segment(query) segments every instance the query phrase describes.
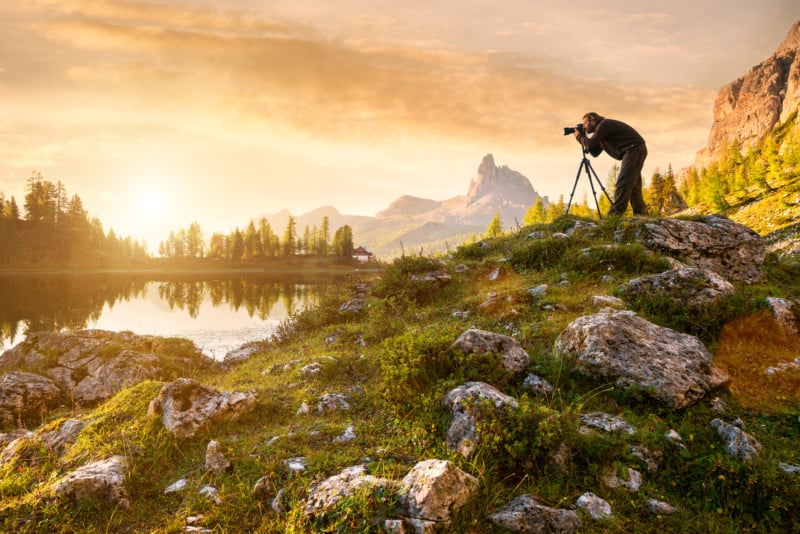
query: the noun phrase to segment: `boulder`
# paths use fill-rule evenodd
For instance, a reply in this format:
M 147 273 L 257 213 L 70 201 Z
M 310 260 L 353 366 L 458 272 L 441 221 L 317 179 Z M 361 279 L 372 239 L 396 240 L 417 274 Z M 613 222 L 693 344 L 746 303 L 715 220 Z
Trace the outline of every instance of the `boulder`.
M 477 420 L 488 415 L 481 411 L 479 403 L 483 400 L 491 402 L 496 409 L 518 408 L 518 402 L 510 396 L 504 394 L 492 386 L 482 382 L 468 382 L 455 388 L 447 393 L 442 400 L 442 406 L 452 412 L 453 418 L 447 432 L 446 442 L 448 450 L 460 452 L 465 458 L 470 455 L 479 441 L 480 437 L 477 432 Z
M 160 416 L 164 426 L 179 438 L 191 438 L 202 428 L 216 422 L 236 420 L 255 407 L 255 394 L 239 392 L 220 392 L 195 380 L 187 378 L 181 378 L 164 386 L 157 397 L 149 404 L 148 416 Z
M 459 336 L 459 337 L 450 347 L 467 354 L 496 353 L 502 356 L 504 367 L 513 372 L 520 372 L 530 365 L 531 360 L 528 354 L 514 338 L 500 334 L 474 328 L 470 328 Z
M 680 305 L 698 309 L 702 309 L 734 294 L 735 290 L 734 286 L 715 272 L 707 269 L 690 268 L 686 267 L 672 270 L 654 275 L 634 279 L 627 282 L 620 287 L 618 291 L 624 299 L 630 302 L 642 297 L 662 299 Z
M 710 391 L 724 384 L 729 378 L 712 363 L 712 356 L 697 338 L 655 325 L 629 311 L 608 311 L 578 318 L 557 336 L 554 346 L 555 355 L 576 359 L 576 372 L 598 379 L 613 381 L 617 387 L 637 389 L 673 410 L 684 408 L 703 398 Z
M 568 534 L 576 532 L 581 523 L 576 512 L 571 510 L 552 508 L 542 504 L 532 495 L 524 494 L 515 498 L 488 518 L 494 524 L 511 532 L 531 533 Z
M 478 479 L 464 472 L 453 463 L 445 460 L 432 459 L 419 462 L 411 470 L 401 481 L 401 487 L 402 499 L 409 516 L 413 518 L 437 523 L 441 526 L 446 527 L 452 519 L 452 513 L 469 502 L 477 496 L 479 485 Z
M 17 371 L 11 371 L 0 376 L 0 427 L 9 426 L 15 426 L 19 423 L 37 422 L 52 409 L 58 406 L 61 399 L 61 392 L 52 380 L 37 374 Z
M 667 218 L 659 219 L 631 219 L 615 233 L 615 240 L 625 242 L 637 242 L 663 255 L 677 259 L 686 265 L 714 271 L 729 280 L 748 283 L 758 282 L 763 276 L 762 266 L 766 255 L 766 245 L 764 239 L 755 232 L 747 227 L 723 217 L 712 215 L 700 217 L 696 220 L 684 220 Z
M 128 494 L 124 486 L 124 473 L 125 461 L 122 456 L 114 456 L 105 460 L 90 463 L 68 474 L 55 482 L 52 487 L 53 494 L 62 499 L 74 502 L 87 500 L 98 501 L 122 508 L 129 508 Z
M 325 480 L 315 485 L 310 489 L 304 505 L 304 512 L 308 515 L 315 515 L 326 511 L 342 499 L 350 496 L 362 488 L 383 488 L 393 490 L 396 483 L 387 479 L 381 478 L 366 474 L 366 465 L 357 465 L 345 469 L 340 473 Z

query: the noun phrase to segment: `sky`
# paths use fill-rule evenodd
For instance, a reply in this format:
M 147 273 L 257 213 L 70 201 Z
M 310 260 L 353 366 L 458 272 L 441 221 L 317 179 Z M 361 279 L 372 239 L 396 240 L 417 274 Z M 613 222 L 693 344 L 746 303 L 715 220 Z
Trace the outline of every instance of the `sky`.
M 245 227 L 251 218 L 287 209 L 296 216 L 326 205 L 346 214 L 374 215 L 402 195 L 442 200 L 465 194 L 485 154 L 528 177 L 536 191 L 551 198 L 569 197 L 582 156 L 575 140 L 562 134 L 589 110 L 630 123 L 646 138 L 649 153 L 644 172 L 687 167 L 707 141 L 717 91 L 772 55 L 800 14 L 797 0 L 649 1 L 409 0 L 27 0 L 0 3 L 0 191 L 23 205 L 26 179 L 36 170 L 51 182 L 61 181 L 108 230 L 145 241 L 152 253 L 169 234 L 197 220 L 206 235 Z M 604 183 L 615 161 L 604 154 L 591 163 Z M 575 200 L 589 188 L 583 177 Z

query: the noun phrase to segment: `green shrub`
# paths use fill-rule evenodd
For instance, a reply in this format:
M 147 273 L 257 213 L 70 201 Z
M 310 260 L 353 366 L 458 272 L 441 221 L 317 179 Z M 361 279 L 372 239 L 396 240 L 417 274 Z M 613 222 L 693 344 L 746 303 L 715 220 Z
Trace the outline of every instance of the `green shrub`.
M 530 271 L 537 271 L 563 267 L 567 265 L 570 252 L 577 249 L 585 248 L 590 242 L 582 238 L 562 238 L 560 239 L 542 239 L 532 240 L 521 245 L 513 250 L 509 258 L 509 263 L 521 272 Z
M 638 275 L 663 272 L 671 268 L 670 262 L 665 258 L 657 256 L 639 244 L 628 244 L 630 245 L 594 246 L 586 249 L 569 251 L 569 260 L 572 267 L 576 272 L 589 273 L 600 273 L 611 272 L 615 274 Z

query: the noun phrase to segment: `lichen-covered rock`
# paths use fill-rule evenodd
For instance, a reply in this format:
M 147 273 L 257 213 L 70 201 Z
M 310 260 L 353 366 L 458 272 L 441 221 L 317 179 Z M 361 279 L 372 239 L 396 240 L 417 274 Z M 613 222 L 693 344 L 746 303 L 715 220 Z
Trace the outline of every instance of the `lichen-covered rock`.
M 528 354 L 514 338 L 500 334 L 472 328 L 466 331 L 453 343 L 452 348 L 467 354 L 494 353 L 502 355 L 503 365 L 506 369 L 515 372 L 520 372 L 530 365 L 531 360 Z
M 114 456 L 105 460 L 90 463 L 72 472 L 55 482 L 52 486 L 52 490 L 55 496 L 70 501 L 79 501 L 88 500 L 104 502 L 123 508 L 129 508 L 129 499 L 127 491 L 124 485 L 124 474 L 125 462 L 123 456 Z
M 727 451 L 734 457 L 747 462 L 757 457 L 762 452 L 762 447 L 755 437 L 736 426 L 726 423 L 716 417 L 710 423 L 723 441 Z
M 672 270 L 654 275 L 634 279 L 627 282 L 619 288 L 619 293 L 628 301 L 643 297 L 650 299 L 657 298 L 696 309 L 702 309 L 734 294 L 736 290 L 732 284 L 713 271 L 706 269 L 691 268 L 687 267 Z
M 345 469 L 340 473 L 325 480 L 315 485 L 310 489 L 304 505 L 304 512 L 308 515 L 314 515 L 325 511 L 333 506 L 342 499 L 348 497 L 362 488 L 372 489 L 377 488 L 394 489 L 397 483 L 390 480 L 373 476 L 366 473 L 366 467 L 362 465 L 357 465 Z
M 181 342 L 173 340 L 168 342 L 156 336 L 139 336 L 130 332 L 114 332 L 99 330 L 86 330 L 71 333 L 47 332 L 29 334 L 26 340 L 0 355 L 0 369 L 27 370 L 49 378 L 61 392 L 62 396 L 80 408 L 93 406 L 109 398 L 121 390 L 148 379 L 170 380 L 175 378 L 176 369 L 211 369 L 215 364 L 212 359 L 204 355 L 188 340 Z
M 772 309 L 775 320 L 784 332 L 791 335 L 800 335 L 800 321 L 794 311 L 796 309 L 800 312 L 800 304 L 794 301 L 787 299 L 772 297 L 766 299 L 768 306 Z
M 187 378 L 181 378 L 164 386 L 157 397 L 151 402 L 148 411 L 149 417 L 160 416 L 164 426 L 180 439 L 194 436 L 200 429 L 213 423 L 228 420 L 235 420 L 255 407 L 255 394 L 240 392 L 220 392 L 195 380 Z
M 710 391 L 726 382 L 729 377 L 712 363 L 712 356 L 697 338 L 655 325 L 629 311 L 608 311 L 578 318 L 567 326 L 558 336 L 553 347 L 557 356 L 575 358 L 577 372 L 593 378 L 613 381 L 617 387 L 637 389 L 672 409 L 680 409 L 695 403 Z
M 751 229 L 728 219 L 711 214 L 691 221 L 671 218 L 647 219 L 634 219 L 627 221 L 615 234 L 615 240 L 637 242 L 650 249 L 662 254 L 679 260 L 686 265 L 716 272 L 729 280 L 751 283 L 759 281 L 763 276 L 763 263 L 766 256 L 766 245 L 764 239 Z
M 524 494 L 515 498 L 498 511 L 489 516 L 489 520 L 496 525 L 511 532 L 529 533 L 568 534 L 576 532 L 581 523 L 576 512 L 571 510 L 552 508 L 542 504 L 532 495 Z
M 16 426 L 18 422 L 39 422 L 52 409 L 58 406 L 61 398 L 61 392 L 52 380 L 37 374 L 15 371 L 11 371 L 0 376 L 0 427 Z
M 608 502 L 591 492 L 587 492 L 579 497 L 576 502 L 576 506 L 589 514 L 592 519 L 597 520 L 605 519 L 611 517 L 613 513 L 610 505 Z
M 220 444 L 215 440 L 213 440 L 208 443 L 206 452 L 205 465 L 206 470 L 214 474 L 219 474 L 229 470 L 232 466 L 231 462 L 226 458 L 222 452 Z
M 442 400 L 442 406 L 452 412 L 453 417 L 446 438 L 448 450 L 454 450 L 466 457 L 470 455 L 480 438 L 477 432 L 477 421 L 481 418 L 487 416 L 480 408 L 480 402 L 489 401 L 495 409 L 514 409 L 518 407 L 518 402 L 513 398 L 500 392 L 497 388 L 482 382 L 468 382 L 449 391 Z
M 469 502 L 477 496 L 479 485 L 478 479 L 464 472 L 451 462 L 444 460 L 432 459 L 417 463 L 403 479 L 401 485 L 402 498 L 409 516 L 419 519 L 436 522 L 443 526 L 449 525 L 452 517 L 452 513 Z

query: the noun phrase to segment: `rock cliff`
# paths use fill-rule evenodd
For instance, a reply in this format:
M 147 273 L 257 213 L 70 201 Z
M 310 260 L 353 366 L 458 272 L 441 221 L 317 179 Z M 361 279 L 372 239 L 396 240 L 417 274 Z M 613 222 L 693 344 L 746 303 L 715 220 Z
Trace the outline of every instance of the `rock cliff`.
M 720 156 L 721 151 L 735 141 L 739 142 L 743 150 L 760 142 L 776 124 L 786 121 L 800 104 L 800 20 L 793 24 L 784 40 L 772 56 L 752 68 L 742 77 L 728 84 L 721 89 L 714 104 L 713 123 L 706 146 L 696 154 L 695 167 L 703 167 Z

